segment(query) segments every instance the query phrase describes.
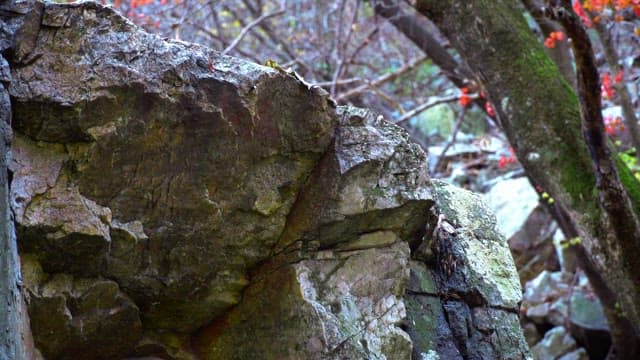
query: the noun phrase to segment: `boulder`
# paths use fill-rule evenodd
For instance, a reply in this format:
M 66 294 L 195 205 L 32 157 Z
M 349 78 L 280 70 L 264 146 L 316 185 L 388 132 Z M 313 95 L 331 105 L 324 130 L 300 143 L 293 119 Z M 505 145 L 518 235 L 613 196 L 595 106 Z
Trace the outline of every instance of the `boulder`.
M 531 348 L 533 354 L 535 359 L 544 360 L 550 360 L 557 359 L 575 350 L 577 346 L 575 341 L 563 326 L 558 326 L 548 331 L 540 342 Z
M 414 257 L 422 263 L 413 263 L 407 294 L 408 315 L 411 320 L 407 326 L 409 334 L 429 334 L 425 336 L 414 336 L 414 358 L 427 358 L 431 352 L 447 359 L 488 359 L 492 358 L 513 359 L 523 359 L 529 356 L 528 347 L 523 337 L 518 315 L 521 291 L 516 270 L 505 239 L 497 229 L 495 217 L 479 196 L 439 181 L 433 181 L 433 188 L 438 218 L 428 229 L 423 241 L 414 253 Z
M 498 227 L 508 240 L 521 228 L 531 213 L 538 204 L 538 195 L 531 185 L 526 177 L 519 177 L 521 178 L 509 179 L 496 183 L 485 195 L 485 199 L 490 207 L 496 214 L 498 221 Z
M 145 33 L 107 7 L 87 2 L 71 4 L 44 4 L 19 52 L 10 59 L 14 139 L 10 196 L 23 264 L 25 293 L 36 345 L 44 358 L 280 359 L 285 358 L 324 359 L 364 358 L 381 359 L 484 357 L 519 359 L 530 357 L 517 321 L 520 285 L 504 238 L 495 229 L 495 219 L 477 195 L 430 180 L 425 152 L 409 139 L 405 131 L 368 110 L 335 106 L 324 90 L 309 86 L 293 74 L 225 56 L 198 45 L 162 39 Z

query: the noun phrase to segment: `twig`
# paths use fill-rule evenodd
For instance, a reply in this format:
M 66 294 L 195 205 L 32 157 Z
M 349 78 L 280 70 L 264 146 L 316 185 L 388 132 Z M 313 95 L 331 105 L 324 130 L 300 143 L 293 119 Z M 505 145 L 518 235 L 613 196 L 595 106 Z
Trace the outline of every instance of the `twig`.
M 410 40 L 432 60 L 435 65 L 437 65 L 451 82 L 460 88 L 467 86 L 475 77 L 468 67 L 459 63 L 435 37 L 421 23 L 416 15 L 411 15 L 403 11 L 400 6 L 401 2 L 393 0 L 377 0 L 375 3 L 375 10 L 377 14 L 385 18 Z M 483 111 L 488 115 L 485 105 L 487 101 L 483 98 L 479 97 L 473 102 Z
M 338 65 L 336 69 L 332 78 L 332 84 L 330 90 L 331 96 L 335 96 L 336 87 L 336 83 L 342 73 L 345 66 L 352 57 L 349 58 L 349 60 L 345 60 L 346 54 L 353 32 L 353 26 L 356 22 L 358 18 L 360 4 L 360 0 L 357 0 L 355 6 L 350 26 L 348 26 L 346 38 L 342 45 L 342 51 L 338 50 Z M 338 29 L 338 34 L 341 34 L 341 29 Z M 340 21 L 340 26 L 342 26 L 342 21 Z
M 580 275 L 580 271 L 576 271 L 573 276 L 569 289 L 569 291 L 567 295 L 567 311 L 566 316 L 564 320 L 564 325 L 566 329 L 570 329 L 571 320 L 572 314 L 572 299 L 574 292 L 579 280 Z
M 379 32 L 379 28 L 376 24 L 376 27 L 369 32 L 365 37 L 358 47 L 354 50 L 349 59 L 348 63 L 353 63 L 356 57 L 359 53 L 362 50 L 370 43 L 372 38 Z
M 556 44 L 555 48 L 545 48 L 545 51 L 554 62 L 567 82 L 574 88 L 576 87 L 576 76 L 572 62 L 572 57 L 568 43 L 564 41 Z M 523 0 L 521 1 L 532 16 L 534 20 L 538 25 L 543 37 L 547 37 L 551 32 L 563 30 L 562 26 L 540 12 L 545 2 L 541 0 Z
M 445 103 L 456 101 L 461 97 L 458 95 L 450 95 L 452 96 L 440 97 L 432 97 L 426 102 L 418 106 L 411 110 L 395 121 L 395 123 L 399 125 L 427 109 L 440 104 Z M 474 100 L 478 98 L 478 95 L 469 95 L 470 100 Z
M 271 40 L 276 45 L 276 49 L 287 55 L 283 57 L 283 62 L 288 61 L 285 59 L 295 59 L 296 57 L 295 53 L 289 48 L 288 43 L 274 33 L 273 29 L 266 22 L 262 22 L 258 24 L 258 25 Z M 258 16 L 262 15 L 262 5 L 258 4 L 257 8 L 254 8 L 249 0 L 242 0 L 243 4 L 245 4 L 253 16 Z M 286 8 L 286 1 L 284 0 L 281 4 L 281 8 Z
M 631 101 L 631 98 L 625 83 L 624 82 L 615 86 L 617 91 L 625 121 L 630 133 L 632 143 L 636 150 L 636 158 L 640 160 L 640 130 L 638 127 L 638 119 L 635 114 Z M 613 46 L 611 38 L 605 25 L 600 22 L 594 23 L 596 31 L 603 47 L 604 53 L 612 73 L 615 70 L 619 71 L 623 70 L 620 64 L 618 54 Z
M 336 84 L 339 85 L 347 85 L 360 82 L 364 82 L 362 78 L 350 78 L 346 79 L 338 80 Z M 313 83 L 312 85 L 323 87 L 330 86 L 333 84 L 333 81 L 323 81 L 325 82 L 321 82 Z M 284 64 L 283 67 L 285 67 Z
M 222 46 L 227 46 L 228 42 L 226 39 L 221 36 L 215 34 L 210 30 L 194 22 L 195 23 L 190 23 L 194 28 L 198 30 L 203 34 L 207 36 L 212 40 L 218 41 Z M 261 63 L 261 59 L 257 58 L 255 54 L 251 54 L 239 48 L 235 50 L 238 54 L 244 57 L 252 60 L 257 63 Z
M 235 48 L 238 44 L 246 35 L 252 28 L 258 25 L 262 22 L 268 19 L 285 13 L 286 9 L 283 3 L 278 10 L 268 13 L 262 15 L 248 24 L 243 28 L 238 36 L 233 40 L 229 46 L 222 51 L 222 54 L 225 55 Z
M 379 77 L 373 81 L 362 85 L 348 91 L 337 96 L 335 100 L 340 101 L 348 98 L 356 94 L 360 93 L 364 91 L 368 88 L 374 88 L 379 86 L 382 84 L 395 79 L 399 76 L 411 70 L 421 63 L 426 59 L 426 55 L 422 55 L 407 63 L 396 71 Z
M 433 169 L 437 172 L 437 170 L 441 165 L 445 157 L 446 153 L 452 145 L 456 142 L 457 136 L 467 110 L 464 106 L 459 113 L 456 119 L 452 133 L 450 141 L 448 141 L 441 153 Z
M 374 87 L 370 89 L 370 90 L 375 93 L 380 97 L 387 101 L 388 102 L 400 112 L 400 114 L 404 114 L 405 112 L 400 103 L 392 98 L 392 97 L 383 92 L 381 89 Z

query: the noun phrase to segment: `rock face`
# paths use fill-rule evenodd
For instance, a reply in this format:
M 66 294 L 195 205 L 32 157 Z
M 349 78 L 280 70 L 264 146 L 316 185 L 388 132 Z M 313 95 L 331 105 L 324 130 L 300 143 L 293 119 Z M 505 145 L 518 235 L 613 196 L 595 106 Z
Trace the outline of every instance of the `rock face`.
M 430 352 L 435 352 L 441 359 L 517 359 L 526 358 L 526 345 L 517 315 L 521 293 L 518 276 L 515 271 L 505 239 L 496 229 L 495 219 L 488 208 L 477 195 L 434 180 L 433 189 L 439 214 L 438 221 L 428 231 L 423 242 L 413 255 L 418 261 L 412 261 L 410 268 L 411 274 L 406 296 L 409 322 L 408 331 L 414 340 L 413 359 L 429 358 Z
M 290 74 L 225 56 L 196 45 L 164 40 L 143 32 L 111 10 L 92 3 L 66 5 L 46 4 L 19 51 L 9 58 L 14 132 L 10 202 L 15 216 L 32 331 L 38 348 L 46 359 L 153 357 L 171 359 L 321 359 L 526 358 L 529 354 L 517 324 L 520 287 L 504 238 L 496 231 L 494 218 L 475 195 L 429 180 L 425 155 L 400 128 L 365 110 L 335 107 L 323 91 L 306 85 Z

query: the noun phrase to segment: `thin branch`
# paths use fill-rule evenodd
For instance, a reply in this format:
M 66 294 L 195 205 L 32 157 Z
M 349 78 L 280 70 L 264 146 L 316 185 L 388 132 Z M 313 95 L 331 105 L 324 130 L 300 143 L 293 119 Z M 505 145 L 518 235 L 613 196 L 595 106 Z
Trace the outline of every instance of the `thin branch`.
M 395 79 L 401 75 L 411 70 L 422 63 L 426 58 L 426 54 L 418 57 L 407 63 L 397 70 L 397 71 L 387 74 L 381 76 L 371 82 L 364 84 L 339 95 L 336 97 L 336 101 L 341 101 L 360 93 L 370 88 L 375 88 L 387 82 Z
M 227 46 L 228 42 L 224 37 L 215 34 L 210 30 L 200 25 L 196 22 L 190 24 L 198 30 L 213 40 L 220 42 L 221 46 Z M 238 54 L 244 57 L 252 60 L 258 64 L 262 61 L 256 57 L 255 54 L 251 54 L 239 48 L 235 50 Z
M 355 83 L 363 82 L 363 78 L 347 78 L 349 79 L 345 79 L 339 80 L 337 81 L 336 85 L 349 85 Z M 321 82 L 313 83 L 313 85 L 323 87 L 331 86 L 334 82 L 332 81 L 323 81 L 325 82 Z
M 554 62 L 567 82 L 574 88 L 576 87 L 576 75 L 573 67 L 571 54 L 568 42 L 563 41 L 556 44 L 554 48 L 545 48 L 545 51 Z M 541 0 L 522 0 L 522 2 L 533 18 L 538 25 L 543 37 L 547 37 L 551 32 L 563 30 L 562 26 L 548 17 L 540 13 L 540 9 L 543 8 L 544 2 Z
M 355 59 L 359 53 L 361 51 L 369 44 L 375 35 L 379 33 L 379 28 L 376 24 L 376 27 L 369 32 L 365 37 L 358 47 L 354 50 L 350 57 L 348 61 L 349 64 L 354 63 Z
M 372 38 L 379 32 L 379 28 L 377 25 L 373 30 L 368 33 L 358 46 L 352 53 L 349 58 L 346 62 L 340 62 L 338 68 L 335 73 L 333 79 L 330 83 L 331 87 L 330 93 L 334 94 L 337 86 L 345 83 L 342 81 L 338 80 L 341 75 L 347 71 L 347 66 L 356 64 L 355 60 L 358 54 L 370 43 Z
M 601 109 L 601 100 L 599 76 L 594 54 L 589 37 L 580 20 L 571 10 L 571 0 L 560 0 L 563 8 L 550 10 L 550 15 L 557 17 L 570 37 L 576 64 L 578 98 L 580 102 L 583 134 L 590 153 L 596 178 L 596 187 L 598 191 L 598 203 L 607 215 L 615 236 L 613 240 L 603 236 L 600 241 L 614 241 L 620 255 L 620 265 L 630 278 L 635 288 L 640 287 L 640 274 L 637 270 L 640 263 L 640 249 L 637 244 L 640 234 L 640 224 L 626 189 L 621 183 L 614 159 L 606 139 Z M 613 322 L 611 329 L 613 345 L 621 358 L 636 358 L 640 350 L 637 330 L 619 309 L 604 307 L 609 321 Z
M 332 78 L 332 83 L 330 90 L 331 97 L 335 96 L 336 88 L 336 83 L 343 71 L 344 67 L 347 63 L 348 60 L 345 60 L 346 52 L 350 43 L 353 32 L 353 26 L 356 22 L 358 18 L 359 11 L 360 5 L 360 0 L 357 0 L 351 21 L 351 23 L 348 27 L 346 38 L 342 45 L 342 51 L 338 51 L 338 65 L 336 69 Z M 342 32 L 339 28 L 339 34 Z
M 614 87 L 616 88 L 627 127 L 628 127 L 632 143 L 636 150 L 636 158 L 640 160 L 640 130 L 638 127 L 638 118 L 637 118 L 631 102 L 631 98 L 626 84 L 624 82 Z M 611 38 L 606 26 L 600 22 L 594 22 L 596 31 L 603 47 L 604 53 L 610 68 L 612 72 L 623 70 L 621 66 L 617 52 L 613 46 Z
M 456 142 L 458 133 L 465 116 L 467 109 L 465 106 L 459 113 L 455 122 L 450 141 L 448 141 L 438 158 L 438 159 L 434 167 L 434 172 L 437 172 L 441 165 L 445 157 L 446 153 L 452 145 Z
M 285 13 L 286 9 L 283 4 L 278 10 L 268 13 L 262 15 L 245 26 L 240 33 L 231 43 L 227 48 L 222 51 L 222 54 L 225 55 L 235 48 L 238 44 L 246 35 L 251 29 L 266 20 L 273 17 L 278 16 Z
M 404 114 L 405 112 L 401 104 L 390 96 L 380 89 L 376 87 L 374 87 L 370 89 L 370 90 L 385 100 L 398 110 L 400 114 Z
M 289 59 L 295 59 L 296 57 L 295 53 L 289 48 L 288 43 L 274 33 L 273 29 L 269 25 L 267 22 L 260 22 L 258 25 L 271 40 L 274 44 L 278 44 L 281 49 L 281 51 L 287 55 Z M 253 8 L 248 0 L 242 0 L 243 4 L 245 4 L 253 16 L 262 16 L 262 6 L 260 5 L 258 9 Z M 286 8 L 286 1 L 281 2 L 281 8 Z M 285 57 L 283 57 L 284 61 L 283 62 L 287 61 Z
M 431 59 L 442 71 L 453 84 L 460 88 L 468 86 L 474 76 L 467 67 L 460 64 L 453 57 L 440 43 L 437 39 L 418 22 L 416 16 L 405 13 L 400 7 L 400 2 L 396 0 L 375 0 L 375 13 L 383 17 L 388 21 L 409 39 Z M 473 102 L 487 114 L 485 105 L 487 101 L 483 98 L 479 97 Z
M 426 102 L 418 106 L 411 110 L 395 121 L 395 124 L 401 125 L 404 122 L 408 120 L 429 108 L 433 107 L 440 104 L 458 101 L 460 97 L 459 95 L 450 95 L 452 96 L 440 97 L 432 97 Z M 470 100 L 475 100 L 480 96 L 476 95 L 469 95 Z

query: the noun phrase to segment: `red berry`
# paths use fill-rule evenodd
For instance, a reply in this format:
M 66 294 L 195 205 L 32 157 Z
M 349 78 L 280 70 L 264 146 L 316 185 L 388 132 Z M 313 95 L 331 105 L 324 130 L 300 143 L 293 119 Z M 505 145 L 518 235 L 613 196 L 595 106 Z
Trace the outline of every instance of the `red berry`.
M 485 105 L 485 109 L 487 113 L 490 117 L 495 117 L 495 113 L 494 109 L 491 104 L 492 103 L 486 102 Z

